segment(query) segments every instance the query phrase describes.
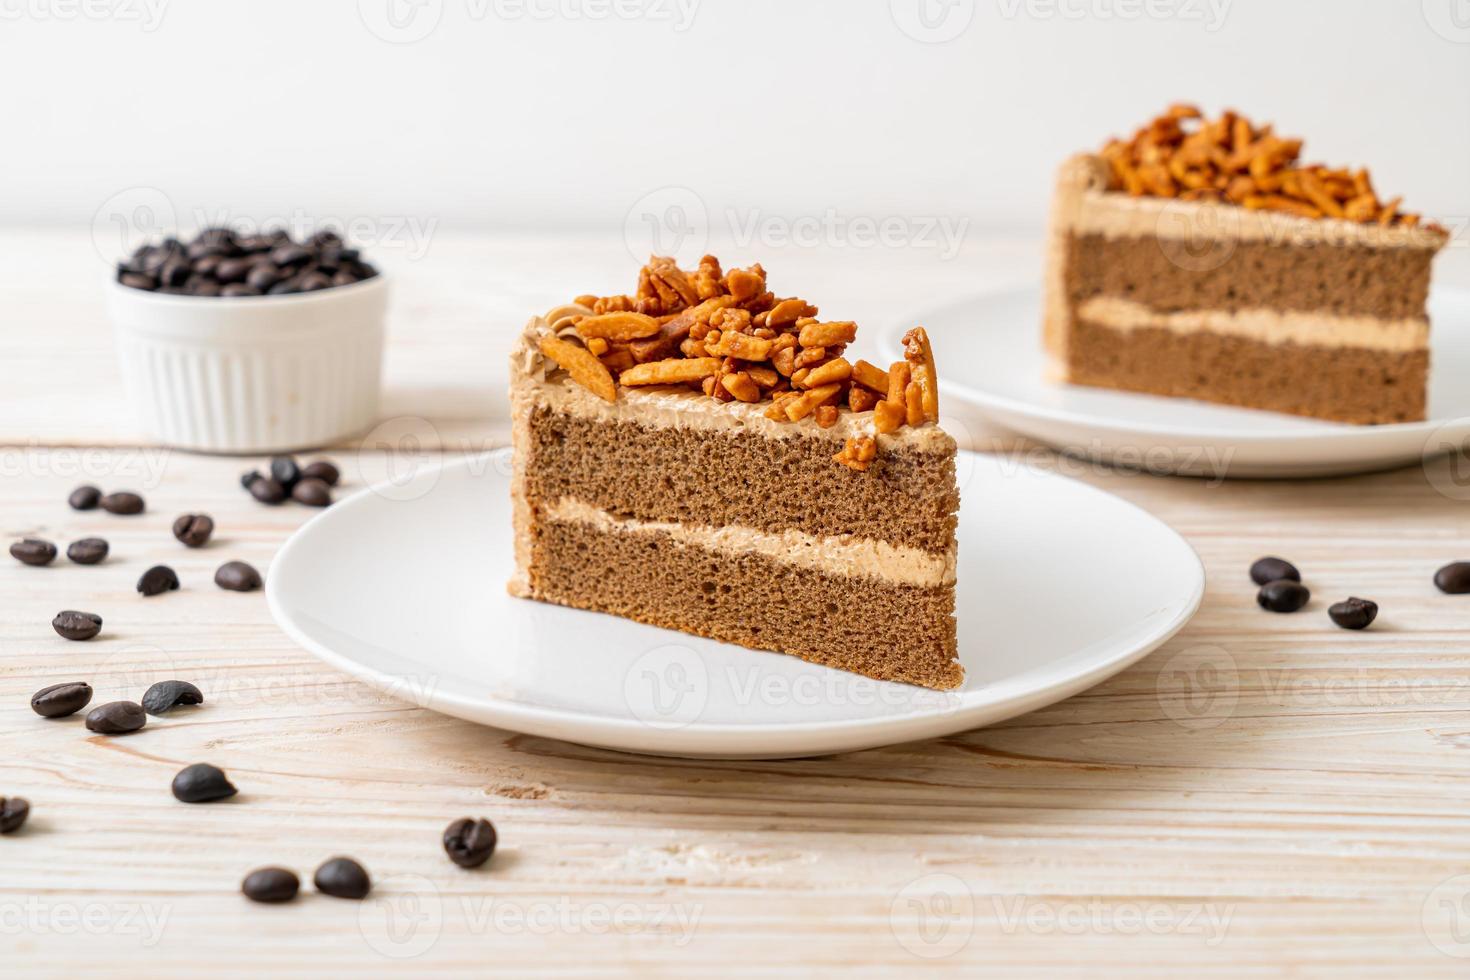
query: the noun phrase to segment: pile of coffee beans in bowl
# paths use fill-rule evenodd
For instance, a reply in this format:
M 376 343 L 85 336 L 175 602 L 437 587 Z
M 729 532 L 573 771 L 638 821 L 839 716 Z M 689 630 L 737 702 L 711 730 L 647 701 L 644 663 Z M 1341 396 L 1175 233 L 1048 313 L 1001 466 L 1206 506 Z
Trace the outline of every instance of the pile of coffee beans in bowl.
M 361 260 L 359 250 L 347 246 L 338 234 L 329 230 L 318 231 L 298 243 L 285 229 L 248 235 L 223 227 L 205 228 L 187 243 L 176 238 L 138 247 L 129 258 L 118 264 L 117 280 L 122 286 L 159 293 L 209 297 L 242 297 L 312 292 L 356 283 L 379 275 L 373 266 Z

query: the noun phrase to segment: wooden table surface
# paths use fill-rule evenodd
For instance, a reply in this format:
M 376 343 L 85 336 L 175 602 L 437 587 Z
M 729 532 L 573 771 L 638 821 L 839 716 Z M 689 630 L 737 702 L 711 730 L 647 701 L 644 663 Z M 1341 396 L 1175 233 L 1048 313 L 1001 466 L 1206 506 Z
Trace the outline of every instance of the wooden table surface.
M 700 762 L 636 757 L 471 725 L 380 695 L 299 651 L 272 622 L 262 595 L 226 593 L 209 583 L 217 564 L 238 557 L 263 569 L 308 511 L 257 505 L 235 483 L 248 461 L 171 452 L 142 442 L 128 424 L 101 298 L 105 267 L 86 234 L 12 230 L 0 235 L 0 538 L 106 536 L 114 555 L 100 567 L 0 565 L 0 791 L 31 800 L 30 823 L 0 844 L 0 974 L 127 976 L 409 974 L 664 976 L 956 973 L 1003 976 L 1470 976 L 1470 599 L 1439 595 L 1430 578 L 1441 563 L 1470 556 L 1463 474 L 1422 468 L 1327 481 L 1214 483 L 1117 472 L 1055 457 L 974 425 L 975 442 L 1048 465 L 1141 505 L 1177 529 L 1202 556 L 1210 583 L 1192 624 L 1153 656 L 1082 695 L 987 730 L 836 757 L 774 762 Z M 423 258 L 382 257 L 396 281 L 386 373 L 385 419 L 424 419 L 444 453 L 476 452 L 504 443 L 503 346 L 526 315 L 574 292 L 620 288 L 633 266 L 620 240 L 439 235 Z M 884 326 L 963 292 L 1037 278 L 1037 243 L 972 237 L 960 255 L 789 249 L 758 254 L 776 281 L 866 325 Z M 130 738 L 91 736 L 77 719 L 43 721 L 27 707 L 32 691 L 60 680 L 89 679 L 101 701 L 137 697 L 155 679 L 194 680 L 208 704 L 158 719 Z M 356 855 L 376 877 L 378 899 L 360 904 L 309 894 L 281 908 L 250 904 L 237 891 L 246 870 L 277 862 L 304 874 L 333 854 Z M 1304 614 L 1277 617 L 1257 610 L 1246 567 L 1264 553 L 1287 555 L 1305 570 L 1315 598 Z M 499 827 L 502 846 L 488 868 L 466 873 L 445 861 L 437 839 L 448 820 L 485 815 Z M 182 765 L 207 760 L 226 768 L 242 791 L 232 802 L 192 808 L 171 798 L 168 783 Z M 82 481 L 143 491 L 150 510 L 135 519 L 68 510 L 66 494 Z M 1333 628 L 1324 607 L 1349 593 L 1378 600 L 1381 620 L 1363 634 Z M 388 464 L 372 439 L 331 449 L 352 491 Z M 98 611 L 107 633 L 86 645 L 60 641 L 48 621 L 62 607 Z M 213 514 L 219 531 L 208 549 L 186 551 L 168 533 L 173 517 L 192 510 Z M 182 591 L 146 601 L 132 591 L 139 572 L 157 561 L 178 569 Z M 1442 263 L 1450 280 L 1466 282 L 1464 254 Z

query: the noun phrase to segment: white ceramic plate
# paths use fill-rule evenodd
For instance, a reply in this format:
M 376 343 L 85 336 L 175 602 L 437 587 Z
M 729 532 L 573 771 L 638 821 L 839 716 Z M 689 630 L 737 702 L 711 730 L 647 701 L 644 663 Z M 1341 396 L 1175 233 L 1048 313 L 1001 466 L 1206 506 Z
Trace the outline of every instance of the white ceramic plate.
M 930 312 L 912 321 L 926 325 L 942 364 L 941 390 L 985 418 L 1068 453 L 1153 471 L 1220 478 L 1299 477 L 1365 472 L 1407 465 L 1455 449 L 1470 432 L 1470 292 L 1446 288 L 1433 290 L 1429 306 L 1433 325 L 1430 421 L 1410 424 L 1356 426 L 1198 402 L 1067 385 L 1046 380 L 1041 338 L 1041 301 L 1038 288 L 976 296 Z M 900 325 L 884 334 L 882 346 L 889 359 L 901 357 L 900 337 L 907 327 Z
M 1073 695 L 1134 663 L 1178 631 L 1194 613 L 1203 595 L 1204 575 L 1196 555 L 1176 533 L 1141 509 L 1087 485 L 994 457 L 960 454 L 962 503 L 958 576 L 959 644 L 968 679 L 960 691 L 939 692 L 869 679 L 772 653 L 757 652 L 597 614 L 510 597 L 504 589 L 513 567 L 506 453 L 456 462 L 343 500 L 305 525 L 283 547 L 271 567 L 266 589 L 274 618 L 294 640 L 327 662 L 382 690 L 448 714 L 502 728 L 613 749 L 674 756 L 738 758 L 787 757 L 842 752 L 957 732 L 1009 718 Z

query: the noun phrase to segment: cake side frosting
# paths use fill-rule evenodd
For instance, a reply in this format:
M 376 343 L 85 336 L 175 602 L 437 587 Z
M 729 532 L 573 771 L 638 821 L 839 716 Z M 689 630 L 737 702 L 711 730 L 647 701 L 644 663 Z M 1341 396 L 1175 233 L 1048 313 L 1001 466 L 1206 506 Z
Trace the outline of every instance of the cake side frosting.
M 955 584 L 956 548 L 940 554 L 850 535 L 820 537 L 792 529 L 777 534 L 739 525 L 716 527 L 677 522 L 644 520 L 615 514 L 568 496 L 543 507 L 542 515 L 546 520 L 586 524 L 603 531 L 630 533 L 663 533 L 684 544 L 727 555 L 755 553 L 784 564 L 845 577 L 869 578 L 889 583 L 923 587 L 937 587 Z
M 1411 351 L 1426 348 L 1429 337 L 1429 322 L 1423 318 L 1388 319 L 1260 309 L 1228 310 L 1198 309 L 1164 313 L 1122 297 L 1104 295 L 1091 298 L 1078 305 L 1077 314 L 1080 318 L 1119 330 L 1164 329 L 1176 334 L 1191 334 L 1203 331 L 1245 338 L 1267 344 L 1292 344 L 1320 347 L 1356 347 L 1387 351 Z

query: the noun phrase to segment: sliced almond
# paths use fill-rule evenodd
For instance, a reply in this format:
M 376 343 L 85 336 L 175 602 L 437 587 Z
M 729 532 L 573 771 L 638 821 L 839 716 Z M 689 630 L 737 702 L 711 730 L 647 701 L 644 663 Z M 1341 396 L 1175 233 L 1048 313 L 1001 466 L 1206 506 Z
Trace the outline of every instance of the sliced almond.
M 616 402 L 617 389 L 610 372 L 589 350 L 576 344 L 549 335 L 541 338 L 539 344 L 540 353 L 561 367 L 580 385 L 609 402 Z

